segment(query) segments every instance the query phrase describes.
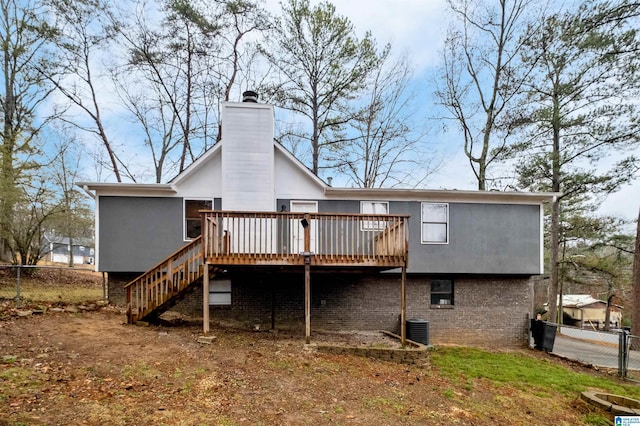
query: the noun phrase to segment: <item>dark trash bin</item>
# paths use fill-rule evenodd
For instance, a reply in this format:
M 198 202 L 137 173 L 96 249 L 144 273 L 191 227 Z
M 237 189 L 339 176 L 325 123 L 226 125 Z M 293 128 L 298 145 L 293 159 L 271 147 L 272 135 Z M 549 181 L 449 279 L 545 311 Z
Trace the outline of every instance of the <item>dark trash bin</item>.
M 429 322 L 425 320 L 421 319 L 410 319 L 406 321 L 406 326 L 407 338 L 415 342 L 423 344 L 429 346 Z
M 557 324 L 540 320 L 532 319 L 530 328 L 534 342 L 534 347 L 539 350 L 543 350 L 547 352 L 552 352 L 555 340 L 557 329 Z
M 557 324 L 544 321 L 543 324 L 543 337 L 542 350 L 548 352 L 552 352 L 553 350 L 557 329 Z

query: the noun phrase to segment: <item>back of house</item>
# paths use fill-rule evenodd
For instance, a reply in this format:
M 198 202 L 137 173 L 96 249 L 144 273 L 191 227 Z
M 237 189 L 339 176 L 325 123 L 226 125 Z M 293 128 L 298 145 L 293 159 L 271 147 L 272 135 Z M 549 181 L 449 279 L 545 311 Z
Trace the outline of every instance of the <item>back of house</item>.
M 200 237 L 209 222 L 215 231 L 206 231 L 208 240 L 215 233 L 215 250 L 227 252 L 209 283 L 208 302 L 197 284 L 172 308 L 201 317 L 205 305 L 213 320 L 234 321 L 252 327 L 301 327 L 305 320 L 304 255 L 312 257 L 310 298 L 311 322 L 314 329 L 345 330 L 386 330 L 399 332 L 403 307 L 407 318 L 428 321 L 431 344 L 451 343 L 490 346 L 519 346 L 527 343 L 529 317 L 533 309 L 533 280 L 543 272 L 543 204 L 556 194 L 515 192 L 402 189 L 335 188 L 323 182 L 274 139 L 274 109 L 269 105 L 252 102 L 226 103 L 222 107 L 222 140 L 168 184 L 77 183 L 96 196 L 96 270 L 109 272 L 109 301 L 118 304 L 128 303 L 125 285 Z M 380 251 L 380 241 L 389 241 L 391 237 L 407 242 L 399 262 L 388 262 L 390 251 Z M 406 266 L 406 293 L 401 298 L 402 267 Z M 252 257 L 238 255 L 252 250 Z

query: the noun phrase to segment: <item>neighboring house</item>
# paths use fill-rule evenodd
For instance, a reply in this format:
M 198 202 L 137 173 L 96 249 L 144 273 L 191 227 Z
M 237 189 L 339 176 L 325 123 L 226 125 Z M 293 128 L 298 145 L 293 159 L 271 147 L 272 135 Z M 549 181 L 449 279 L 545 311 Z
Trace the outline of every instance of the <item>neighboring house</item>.
M 247 102 L 222 105 L 222 140 L 168 184 L 77 183 L 87 191 L 93 191 L 96 202 L 96 270 L 109 272 L 109 297 L 112 303 L 127 303 L 129 322 L 155 316 L 168 307 L 202 315 L 206 333 L 210 319 L 240 321 L 252 327 L 303 327 L 308 340 L 311 329 L 354 330 L 381 329 L 404 333 L 405 318 L 429 320 L 430 342 L 511 346 L 527 343 L 529 317 L 533 309 L 533 277 L 543 272 L 543 204 L 558 194 L 438 190 L 333 188 L 318 178 L 274 139 L 274 111 L 271 105 Z
M 68 265 L 70 262 L 70 257 L 73 256 L 73 264 L 94 264 L 95 250 L 91 239 L 83 238 L 73 239 L 46 234 L 42 240 L 43 255 L 42 260 L 54 263 L 62 263 Z
M 575 322 L 573 325 L 590 328 L 602 328 L 606 320 L 606 313 L 607 305 L 606 301 L 596 299 L 590 295 L 562 295 L 562 301 L 563 311 L 566 317 L 567 315 Z M 610 326 L 616 328 L 621 327 L 622 321 L 622 308 L 617 305 L 610 305 Z

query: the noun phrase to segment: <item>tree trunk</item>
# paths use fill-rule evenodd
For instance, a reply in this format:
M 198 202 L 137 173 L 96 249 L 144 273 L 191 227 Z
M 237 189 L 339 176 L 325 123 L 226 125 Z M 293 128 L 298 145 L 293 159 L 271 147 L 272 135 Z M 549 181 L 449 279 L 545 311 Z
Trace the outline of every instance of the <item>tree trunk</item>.
M 73 240 L 71 237 L 67 237 L 69 238 L 69 259 L 68 266 L 72 268 L 74 267 L 74 263 L 73 246 Z
M 633 275 L 632 281 L 633 295 L 632 320 L 632 332 L 635 336 L 640 334 L 640 208 L 639 210 L 634 254 Z
M 558 303 L 559 275 L 558 260 L 559 242 L 559 200 L 554 200 L 552 204 L 551 223 L 551 248 L 551 266 L 550 264 L 551 273 L 548 297 L 548 321 L 552 322 L 556 322 L 558 313 L 557 310 Z
M 557 314 L 559 287 L 559 265 L 558 261 L 559 255 L 560 227 L 560 204 L 561 198 L 557 197 L 552 201 L 551 226 L 551 263 L 550 268 L 551 272 L 548 304 L 549 310 L 549 315 L 548 320 L 552 322 L 557 321 Z M 553 132 L 552 137 L 553 149 L 551 154 L 552 168 L 552 192 L 560 192 L 560 184 L 561 180 L 560 169 L 560 132 L 561 126 L 559 97 L 560 89 L 559 81 L 555 81 L 554 85 L 553 108 L 553 115 L 552 120 Z M 560 317 L 559 324 L 562 320 L 563 312 L 560 312 Z
M 613 300 L 614 295 L 612 294 L 608 294 L 605 314 L 605 318 L 604 331 L 610 331 L 610 325 L 611 307 Z

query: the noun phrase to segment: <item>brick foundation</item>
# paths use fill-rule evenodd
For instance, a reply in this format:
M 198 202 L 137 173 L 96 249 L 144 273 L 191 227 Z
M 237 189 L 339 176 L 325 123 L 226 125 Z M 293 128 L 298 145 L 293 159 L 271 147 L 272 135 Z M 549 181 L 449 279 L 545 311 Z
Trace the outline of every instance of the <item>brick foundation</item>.
M 122 306 L 126 305 L 126 292 L 124 288 L 125 285 L 140 275 L 140 273 L 117 273 L 113 272 L 108 274 L 108 295 L 109 303 Z
M 430 277 L 421 275 L 407 276 L 407 319 L 418 318 L 429 321 L 430 344 L 456 344 L 491 347 L 518 347 L 528 344 L 528 320 L 533 308 L 533 283 L 527 277 L 459 277 L 454 279 L 454 305 L 450 308 L 436 308 L 430 306 Z M 360 274 L 329 275 L 312 273 L 311 330 L 384 330 L 400 333 L 400 276 L 395 274 L 364 275 Z M 211 321 L 235 321 L 250 327 L 271 328 L 273 311 L 276 328 L 304 328 L 304 274 L 266 274 L 256 275 L 235 272 L 232 276 L 232 306 L 210 306 Z M 198 286 L 172 310 L 201 317 L 202 303 L 202 289 Z
M 430 305 L 430 277 L 425 275 L 409 275 L 406 283 L 407 319 L 418 318 L 429 321 L 430 344 L 456 344 L 491 347 L 509 347 L 522 346 L 528 344 L 528 320 L 533 308 L 533 281 L 526 277 L 495 277 L 467 276 L 454 278 L 454 305 L 450 308 L 435 308 Z M 400 332 L 400 276 L 396 274 L 326 274 L 318 273 L 311 276 L 311 330 L 385 330 L 396 333 Z M 302 273 L 258 274 L 235 272 L 229 276 L 232 282 L 232 306 L 210 306 L 211 321 L 234 321 L 250 327 L 271 328 L 273 316 L 276 329 L 304 328 L 304 278 Z M 125 305 L 126 297 L 123 286 L 136 277 L 138 273 L 110 273 L 108 282 L 110 304 Z M 172 310 L 202 318 L 202 288 L 197 286 Z

